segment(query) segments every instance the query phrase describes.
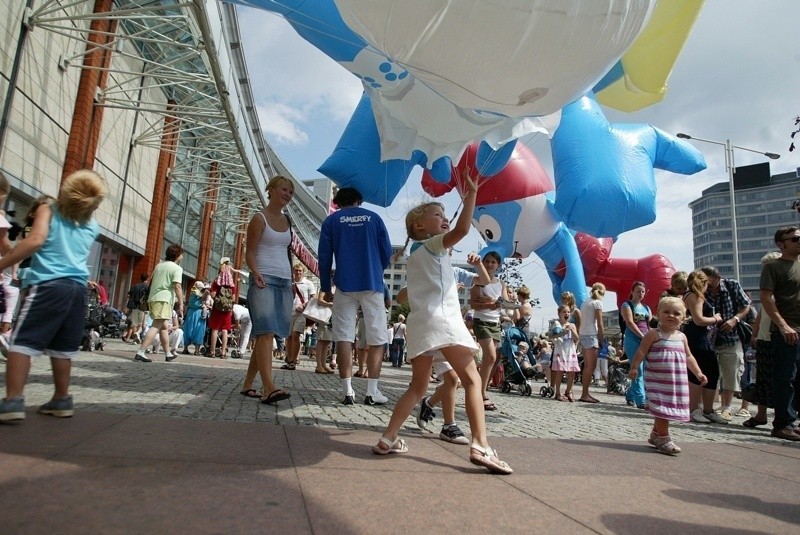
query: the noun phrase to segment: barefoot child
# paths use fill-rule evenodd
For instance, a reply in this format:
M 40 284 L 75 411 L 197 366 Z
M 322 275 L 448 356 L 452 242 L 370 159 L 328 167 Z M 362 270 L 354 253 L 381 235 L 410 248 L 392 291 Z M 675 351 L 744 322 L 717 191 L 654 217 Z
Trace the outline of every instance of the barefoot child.
M 568 320 L 571 311 L 568 305 L 561 305 L 558 309 L 558 325 L 561 329 L 552 333 L 553 339 L 553 347 L 552 360 L 550 366 L 551 370 L 554 375 L 552 387 L 555 391 L 554 398 L 559 401 L 574 401 L 572 390 L 576 372 L 581 371 L 577 355 L 577 348 L 578 332 L 576 326 Z M 563 377 L 566 372 L 567 378 L 567 384 L 563 397 L 560 392 Z
M 462 177 L 466 195 L 462 211 L 452 231 L 440 203 L 426 203 L 410 211 L 405 219 L 408 238 L 418 241 L 412 247 L 407 266 L 408 295 L 411 311 L 407 319 L 409 336 L 407 353 L 412 367 L 412 377 L 410 386 L 397 402 L 389 423 L 378 443 L 372 449 L 375 454 L 401 453 L 409 451 L 404 441 L 398 437 L 398 432 L 416 405 L 427 392 L 433 359 L 432 352 L 439 350 L 458 376 L 465 390 L 465 404 L 471 432 L 470 462 L 486 468 L 492 473 L 509 474 L 513 471 L 488 445 L 485 427 L 485 415 L 482 403 L 482 382 L 473 359 L 477 347 L 461 318 L 456 286 L 448 250 L 468 233 L 476 199 L 477 185 L 465 170 Z
M 687 367 L 696 377 L 702 386 L 708 381 L 689 349 L 685 335 L 679 330 L 686 313 L 685 305 L 679 297 L 665 297 L 660 300 L 658 307 L 658 327 L 645 334 L 635 355 L 629 376 L 632 380 L 638 376 L 638 366 L 644 360 L 645 390 L 647 394 L 647 409 L 654 417 L 654 424 L 648 442 L 656 447 L 661 454 L 675 455 L 681 452 L 680 448 L 674 444 L 669 435 L 669 421 L 689 421 L 690 417 L 688 401 L 688 384 Z
M 63 182 L 56 202 L 53 207 L 43 204 L 38 207 L 31 232 L 10 252 L 0 260 L 0 271 L 32 255 L 31 264 L 24 276 L 23 285 L 30 290 L 23 303 L 18 323 L 11 336 L 6 373 L 6 396 L 0 403 L 0 421 L 24 420 L 25 416 L 23 392 L 27 380 L 31 357 L 37 357 L 44 353 L 50 357 L 55 389 L 53 398 L 39 408 L 38 412 L 59 417 L 73 416 L 73 402 L 69 392 L 72 359 L 77 356 L 84 330 L 87 302 L 86 286 L 89 274 L 87 264 L 88 255 L 99 232 L 99 226 L 93 215 L 106 193 L 105 181 L 94 171 L 82 170 L 71 174 Z

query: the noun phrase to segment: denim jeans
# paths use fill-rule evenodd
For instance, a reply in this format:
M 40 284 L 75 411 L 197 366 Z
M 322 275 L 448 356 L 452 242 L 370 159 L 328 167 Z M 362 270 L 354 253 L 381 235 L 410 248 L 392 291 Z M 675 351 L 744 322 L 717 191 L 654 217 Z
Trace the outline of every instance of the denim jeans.
M 398 367 L 402 366 L 403 362 L 403 356 L 405 341 L 403 338 L 393 338 L 390 348 L 390 357 L 392 365 Z
M 629 387 L 626 393 L 626 400 L 631 402 L 637 406 L 645 405 L 646 397 L 644 383 L 644 362 L 639 364 L 637 378 L 630 381 Z
M 794 424 L 797 414 L 793 403 L 795 394 L 794 383 L 800 361 L 800 344 L 792 345 L 787 344 L 780 333 L 772 333 L 773 353 L 773 365 L 772 382 L 775 417 L 773 421 L 773 429 L 780 429 Z

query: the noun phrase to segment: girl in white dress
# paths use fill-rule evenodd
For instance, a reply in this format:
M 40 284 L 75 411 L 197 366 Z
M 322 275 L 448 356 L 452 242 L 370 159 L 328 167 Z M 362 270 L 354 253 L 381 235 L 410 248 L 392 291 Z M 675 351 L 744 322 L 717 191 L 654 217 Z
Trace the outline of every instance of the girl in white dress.
M 412 247 L 407 264 L 408 298 L 411 311 L 407 317 L 408 337 L 407 355 L 412 367 L 412 377 L 410 386 L 397 402 L 387 427 L 379 441 L 372 449 L 375 454 L 403 453 L 408 451 L 405 441 L 398 437 L 399 430 L 428 389 L 434 352 L 439 350 L 457 374 L 465 391 L 465 404 L 471 432 L 470 462 L 486 468 L 492 473 L 510 474 L 512 469 L 497 457 L 497 453 L 489 447 L 486 436 L 485 415 L 482 403 L 482 381 L 472 356 L 478 348 L 461 318 L 456 285 L 448 249 L 460 241 L 469 231 L 476 199 L 477 183 L 465 171 L 461 174 L 466 195 L 462 211 L 452 230 L 440 203 L 426 203 L 410 211 L 405 219 L 408 238 L 417 241 Z

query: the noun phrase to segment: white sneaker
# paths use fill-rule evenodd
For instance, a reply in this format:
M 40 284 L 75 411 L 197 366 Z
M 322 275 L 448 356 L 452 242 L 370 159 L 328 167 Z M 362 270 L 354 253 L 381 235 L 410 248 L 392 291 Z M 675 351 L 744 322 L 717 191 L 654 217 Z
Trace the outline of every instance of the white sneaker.
M 388 398 L 382 394 L 378 389 L 374 394 L 367 394 L 365 401 L 365 405 L 380 405 L 384 404 L 388 402 Z
M 698 408 L 691 412 L 691 421 L 698 423 L 712 423 L 708 416 L 703 413 L 702 409 Z
M 707 413 L 703 412 L 703 416 L 713 423 L 722 424 L 727 424 L 730 422 L 724 418 L 719 414 L 715 413 L 717 412 Z

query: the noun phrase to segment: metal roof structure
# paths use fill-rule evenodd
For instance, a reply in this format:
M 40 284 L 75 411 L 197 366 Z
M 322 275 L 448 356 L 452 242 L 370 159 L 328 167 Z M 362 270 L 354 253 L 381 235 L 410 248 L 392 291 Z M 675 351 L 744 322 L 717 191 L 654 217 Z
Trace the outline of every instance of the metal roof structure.
M 107 67 L 95 67 L 114 73 L 103 91 L 96 95 L 97 106 L 149 112 L 138 115 L 147 123 L 131 143 L 161 149 L 165 117 L 179 120 L 181 138 L 191 137 L 191 144 L 178 143 L 176 161 L 170 175 L 171 184 L 184 186 L 186 198 L 202 198 L 209 189 L 216 188 L 214 223 L 237 229 L 250 218 L 239 209 L 245 204 L 256 210 L 266 204 L 265 187 L 270 178 L 279 174 L 291 178 L 295 184 L 295 198 L 287 209 L 295 230 L 304 246 L 316 257 L 317 242 L 321 223 L 328 210 L 287 168 L 263 137 L 244 58 L 235 7 L 212 0 L 114 0 L 112 10 L 102 13 L 92 13 L 93 0 L 45 0 L 28 12 L 26 23 L 29 27 L 57 33 L 81 43 L 88 43 L 87 21 L 102 18 L 117 21 L 117 30 L 106 45 L 116 55 L 128 55 L 142 70 L 124 71 L 126 62 L 114 61 Z M 58 65 L 63 69 L 83 68 L 82 54 L 62 57 Z M 147 101 L 145 88 L 161 90 L 168 103 Z M 213 182 L 204 171 L 214 161 L 218 178 Z

